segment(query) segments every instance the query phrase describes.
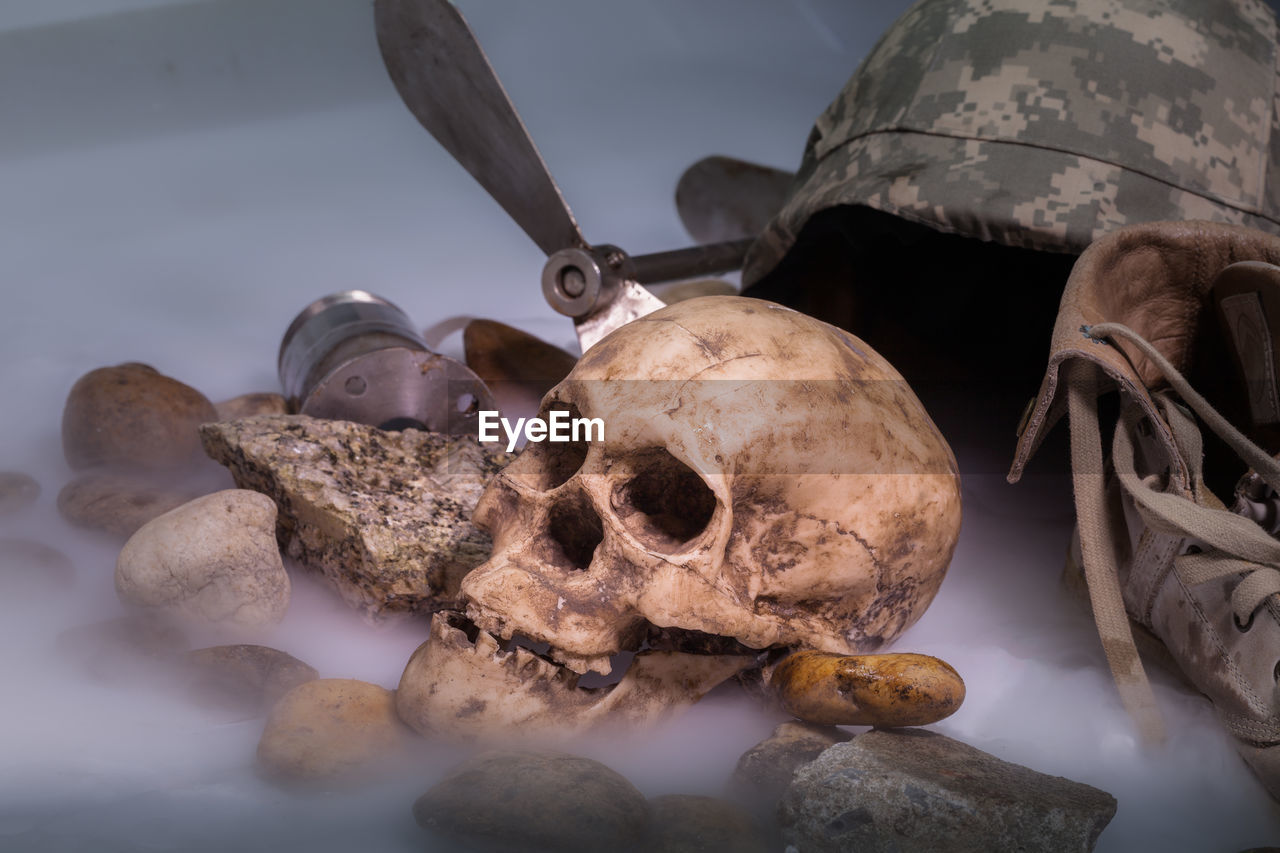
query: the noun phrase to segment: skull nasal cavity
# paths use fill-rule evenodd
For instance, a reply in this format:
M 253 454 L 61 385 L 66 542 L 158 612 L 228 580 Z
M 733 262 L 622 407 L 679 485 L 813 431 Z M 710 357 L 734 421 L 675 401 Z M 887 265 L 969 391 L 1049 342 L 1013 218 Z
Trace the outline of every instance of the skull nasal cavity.
M 634 459 L 634 474 L 615 490 L 612 501 L 620 519 L 629 532 L 649 548 L 664 553 L 671 553 L 680 549 L 705 530 L 711 520 L 716 504 L 714 493 L 695 472 L 660 447 L 644 452 Z
M 600 518 L 584 495 L 576 494 L 557 502 L 552 508 L 549 519 L 549 533 L 552 553 L 546 555 L 547 561 L 564 569 L 585 569 L 590 565 L 596 548 L 603 539 L 603 526 Z

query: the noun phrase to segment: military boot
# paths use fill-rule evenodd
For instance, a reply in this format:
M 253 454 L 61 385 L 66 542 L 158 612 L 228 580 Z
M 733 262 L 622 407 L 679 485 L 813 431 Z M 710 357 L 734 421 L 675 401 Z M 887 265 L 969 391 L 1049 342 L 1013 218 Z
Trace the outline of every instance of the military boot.
M 1055 324 L 1048 370 L 1022 430 L 1010 480 L 1016 481 L 1047 428 L 1065 412 L 1069 417 L 1079 550 L 1090 601 L 1109 664 L 1125 705 L 1149 739 L 1163 739 L 1162 723 L 1134 641 L 1134 631 L 1156 638 L 1189 681 L 1209 698 L 1238 749 L 1274 797 L 1280 799 L 1280 545 L 1280 522 L 1280 363 L 1280 238 L 1245 228 L 1200 221 L 1130 226 L 1098 240 L 1080 257 L 1069 279 Z

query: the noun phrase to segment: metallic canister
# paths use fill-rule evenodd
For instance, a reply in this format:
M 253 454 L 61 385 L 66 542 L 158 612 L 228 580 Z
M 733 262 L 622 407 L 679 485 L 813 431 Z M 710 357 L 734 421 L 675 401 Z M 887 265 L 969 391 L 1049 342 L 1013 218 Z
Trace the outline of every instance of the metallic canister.
M 279 376 L 291 410 L 315 417 L 355 421 L 390 430 L 412 428 L 452 434 L 478 434 L 478 412 L 497 408 L 485 383 L 461 362 L 432 352 L 401 309 L 381 297 L 357 289 L 331 294 L 310 304 L 293 320 L 282 341 L 278 361 Z

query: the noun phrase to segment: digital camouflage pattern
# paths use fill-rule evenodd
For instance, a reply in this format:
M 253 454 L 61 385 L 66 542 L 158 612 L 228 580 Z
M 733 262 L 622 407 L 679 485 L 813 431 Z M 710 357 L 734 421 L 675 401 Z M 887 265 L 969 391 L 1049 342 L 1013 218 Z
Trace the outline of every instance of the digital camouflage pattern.
M 751 250 L 743 283 L 760 280 L 781 258 L 811 215 L 833 205 L 860 204 L 944 231 L 1034 249 L 1079 253 L 1096 237 L 1125 224 L 1168 219 L 1208 219 L 1280 232 L 1280 120 L 1277 116 L 1277 22 L 1263 0 L 920 0 L 887 32 L 812 129 L 791 199 Z

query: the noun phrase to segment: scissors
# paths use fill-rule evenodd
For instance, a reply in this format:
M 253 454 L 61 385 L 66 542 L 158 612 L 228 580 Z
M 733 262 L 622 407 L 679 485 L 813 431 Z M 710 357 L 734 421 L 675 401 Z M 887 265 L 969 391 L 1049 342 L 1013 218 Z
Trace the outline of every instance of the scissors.
M 665 306 L 645 285 L 716 274 L 740 269 L 754 234 L 682 249 L 633 256 L 614 245 L 588 243 L 567 203 L 469 25 L 449 0 L 375 0 L 375 21 L 379 46 L 390 77 L 411 113 L 499 204 L 548 257 L 541 276 L 542 292 L 553 310 L 572 318 L 583 352 L 622 325 Z M 708 173 L 707 163 L 694 177 Z

